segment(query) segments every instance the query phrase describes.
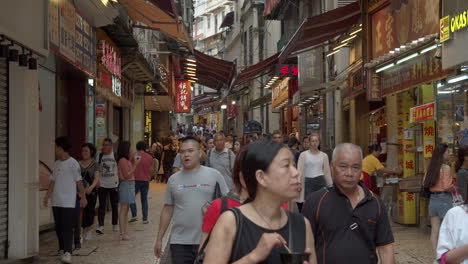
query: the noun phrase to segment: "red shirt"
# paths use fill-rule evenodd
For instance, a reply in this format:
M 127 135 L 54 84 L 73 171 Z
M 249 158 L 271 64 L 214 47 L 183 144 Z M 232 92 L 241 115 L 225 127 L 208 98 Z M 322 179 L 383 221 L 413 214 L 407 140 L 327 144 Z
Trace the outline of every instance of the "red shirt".
M 151 170 L 153 161 L 153 157 L 149 154 L 145 152 L 141 151 L 139 151 L 131 156 L 131 161 L 134 165 L 135 155 L 140 155 L 141 159 L 138 165 L 135 169 L 134 174 L 134 180 L 139 181 L 151 181 Z
M 216 223 L 216 222 L 220 216 L 221 213 L 222 201 L 221 199 L 215 199 L 209 207 L 205 215 L 203 220 L 202 231 L 207 233 L 211 232 L 212 229 Z M 229 209 L 234 207 L 238 207 L 242 205 L 241 203 L 235 200 L 228 198 L 227 201 L 227 208 L 225 209 Z M 289 210 L 286 204 L 281 205 L 285 210 Z

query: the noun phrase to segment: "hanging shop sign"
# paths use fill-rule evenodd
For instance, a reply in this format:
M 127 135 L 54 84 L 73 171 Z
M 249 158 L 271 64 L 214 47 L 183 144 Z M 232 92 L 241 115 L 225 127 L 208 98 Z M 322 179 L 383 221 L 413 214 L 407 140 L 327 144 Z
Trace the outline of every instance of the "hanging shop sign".
M 381 81 L 382 91 L 384 95 L 394 93 L 410 87 L 412 87 L 445 77 L 451 74 L 451 71 L 441 69 L 443 68 L 440 59 L 435 57 L 435 51 L 431 51 L 423 54 L 413 59 L 389 69 L 381 72 Z
M 367 69 L 366 72 L 366 81 L 367 79 L 366 86 L 366 90 L 367 100 L 370 101 L 382 101 L 381 77 L 381 75 L 377 74 L 371 69 Z
M 288 99 L 288 86 L 289 78 L 285 78 L 287 79 L 280 80 L 282 81 L 272 89 L 272 107 L 275 108 Z
M 430 102 L 432 103 L 429 103 L 410 108 L 410 123 L 422 122 L 430 120 L 434 120 L 435 116 L 435 102 Z
M 297 78 L 299 73 L 298 65 L 296 64 L 278 64 L 280 65 L 276 65 L 276 76 L 281 77 L 279 78 L 292 77 Z
M 48 13 L 48 29 L 50 49 L 67 60 L 76 67 L 92 76 L 96 77 L 96 30 L 88 21 L 81 16 L 74 6 L 72 1 L 68 0 L 57 0 L 55 1 L 49 1 Z
M 443 13 L 440 22 L 440 40 L 442 43 L 442 64 L 444 69 L 452 68 L 464 64 L 468 61 L 468 55 L 466 51 L 466 45 L 468 42 L 468 1 L 464 0 L 451 0 L 442 2 L 443 8 L 442 6 Z
M 299 82 L 298 84 L 301 89 L 305 89 L 311 87 L 316 87 L 316 89 L 322 88 L 319 85 L 321 82 L 323 74 L 323 65 L 322 56 L 323 52 L 322 48 L 318 48 L 310 51 L 305 52 L 298 54 L 298 60 L 299 74 L 298 78 Z
M 398 12 L 394 12 L 390 5 L 378 11 L 372 15 L 372 54 L 373 58 L 379 57 L 401 46 L 428 35 L 434 34 L 439 32 L 439 0 L 410 0 L 407 4 L 403 4 Z
M 361 67 L 356 71 L 350 74 L 349 77 L 349 82 L 348 86 L 349 88 L 349 92 L 350 96 L 355 97 L 359 95 L 364 91 L 363 78 L 363 68 Z
M 424 144 L 423 148 L 423 152 L 424 158 L 431 158 L 435 147 L 435 121 L 428 121 L 423 124 L 423 144 Z
M 112 74 L 116 76 L 120 79 L 122 78 L 121 73 L 121 58 L 119 54 L 114 50 L 114 45 L 116 44 L 111 44 L 109 43 L 105 40 L 100 40 L 101 56 L 101 64 Z
M 120 98 L 122 95 L 122 86 L 121 63 L 120 51 L 116 44 L 112 42 L 112 41 L 102 29 L 98 29 L 97 34 L 97 40 L 99 44 L 98 57 L 98 86 L 104 86 L 97 90 L 101 95 L 105 95 L 108 100 L 115 101 L 119 101 L 118 105 L 122 104 Z M 107 88 L 109 90 L 103 93 Z
M 298 104 L 300 100 L 300 92 L 297 79 L 290 79 L 288 85 L 288 96 L 289 102 L 293 105 Z
M 178 113 L 190 113 L 191 111 L 191 83 L 187 80 L 176 80 L 175 83 L 176 88 L 175 97 L 175 112 Z
M 237 117 L 237 105 L 235 104 L 228 104 L 227 109 L 228 117 Z
M 263 129 L 262 124 L 255 120 L 249 120 L 244 124 L 244 128 L 243 130 L 244 134 L 257 134 L 262 133 Z

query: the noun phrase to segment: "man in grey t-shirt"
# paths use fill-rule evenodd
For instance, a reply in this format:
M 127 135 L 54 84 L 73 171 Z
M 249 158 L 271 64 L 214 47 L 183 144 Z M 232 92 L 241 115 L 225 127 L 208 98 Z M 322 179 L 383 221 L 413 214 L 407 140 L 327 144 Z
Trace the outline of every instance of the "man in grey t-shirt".
M 207 166 L 215 169 L 221 173 L 225 180 L 227 184 L 229 189 L 232 189 L 233 185 L 232 176 L 232 170 L 234 166 L 235 159 L 235 155 L 231 149 L 225 147 L 226 140 L 224 134 L 220 133 L 216 133 L 214 136 L 214 141 L 215 147 L 209 150 L 207 156 L 208 154 L 207 160 Z
M 216 183 L 219 183 L 222 194 L 228 193 L 228 188 L 222 175 L 217 171 L 211 168 L 205 167 L 200 165 L 200 159 L 202 154 L 199 143 L 194 137 L 186 137 L 181 142 L 180 151 L 180 155 L 183 166 L 183 170 L 177 172 L 169 178 L 166 190 L 164 206 L 161 213 L 160 224 L 156 242 L 154 249 L 156 257 L 161 257 L 162 239 L 172 218 L 173 221 L 172 230 L 170 240 L 170 245 L 172 260 L 172 264 L 193 264 L 198 251 L 203 217 L 202 212 L 203 205 L 212 200 L 215 189 Z

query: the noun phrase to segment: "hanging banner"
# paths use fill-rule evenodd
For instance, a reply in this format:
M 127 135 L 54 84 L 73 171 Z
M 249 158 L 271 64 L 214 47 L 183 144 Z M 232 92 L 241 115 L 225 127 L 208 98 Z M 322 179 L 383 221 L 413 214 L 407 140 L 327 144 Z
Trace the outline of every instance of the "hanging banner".
M 372 69 L 367 69 L 366 73 L 367 83 L 366 81 L 367 88 L 366 86 L 367 94 L 367 100 L 370 101 L 382 101 L 381 79 L 380 75 L 375 73 Z
M 435 121 L 428 121 L 423 124 L 423 144 L 424 144 L 423 148 L 424 158 L 431 158 L 435 147 Z
M 175 83 L 176 88 L 175 99 L 175 112 L 178 113 L 190 113 L 191 111 L 191 83 L 187 80 L 176 80 Z
M 288 100 L 288 84 L 289 78 L 287 78 L 282 80 L 281 81 L 281 82 L 273 88 L 272 89 L 272 108 L 275 108 L 285 101 Z
M 410 108 L 410 123 L 423 122 L 429 120 L 434 120 L 435 114 L 435 102 L 430 102 L 432 103 L 429 103 Z

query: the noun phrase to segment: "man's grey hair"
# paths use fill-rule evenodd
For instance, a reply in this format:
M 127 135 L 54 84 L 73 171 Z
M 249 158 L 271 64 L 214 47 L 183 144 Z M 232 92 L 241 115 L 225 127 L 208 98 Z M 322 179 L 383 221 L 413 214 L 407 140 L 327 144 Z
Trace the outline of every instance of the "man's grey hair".
M 225 137 L 224 133 L 218 132 L 214 134 L 213 139 L 215 139 L 217 137 L 223 137 L 221 138 L 225 139 Z
M 354 153 L 358 152 L 362 161 L 363 156 L 363 153 L 361 147 L 357 145 L 350 143 L 341 143 L 334 148 L 332 155 L 332 162 L 336 161 L 339 153 L 343 152 Z

